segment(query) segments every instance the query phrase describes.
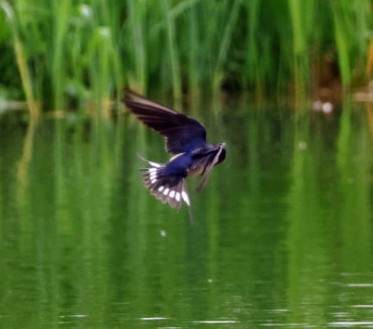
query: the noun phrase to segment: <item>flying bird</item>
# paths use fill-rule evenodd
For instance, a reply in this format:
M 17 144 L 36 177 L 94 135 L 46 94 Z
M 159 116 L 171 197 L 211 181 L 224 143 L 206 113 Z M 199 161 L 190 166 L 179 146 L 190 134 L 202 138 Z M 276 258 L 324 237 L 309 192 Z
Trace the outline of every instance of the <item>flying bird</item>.
M 126 90 L 123 102 L 136 117 L 147 126 L 158 132 L 165 138 L 166 146 L 166 150 L 174 156 L 167 163 L 163 164 L 143 159 L 151 166 L 143 170 L 142 176 L 144 184 L 156 198 L 169 205 L 174 208 L 179 209 L 183 201 L 190 207 L 190 199 L 187 192 L 185 180 L 188 176 L 197 175 L 202 175 L 197 187 L 199 193 L 206 185 L 209 173 L 214 166 L 224 161 L 226 154 L 225 143 L 215 144 L 208 144 L 206 140 L 206 130 L 202 124 L 186 115 L 177 112 L 171 109 L 146 98 L 130 90 Z

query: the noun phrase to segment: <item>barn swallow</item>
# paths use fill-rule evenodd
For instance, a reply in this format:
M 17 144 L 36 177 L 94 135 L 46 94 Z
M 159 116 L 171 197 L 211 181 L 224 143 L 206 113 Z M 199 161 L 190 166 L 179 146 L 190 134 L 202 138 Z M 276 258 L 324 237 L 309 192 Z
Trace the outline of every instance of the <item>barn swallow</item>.
M 123 102 L 136 117 L 147 126 L 158 132 L 165 138 L 166 150 L 174 156 L 168 162 L 163 164 L 145 160 L 150 166 L 150 168 L 142 169 L 143 173 L 142 177 L 144 184 L 156 198 L 169 205 L 174 208 L 179 209 L 183 201 L 190 207 L 190 200 L 186 188 L 185 180 L 188 176 L 197 175 L 202 175 L 196 189 L 199 193 L 207 183 L 208 175 L 214 166 L 224 161 L 226 154 L 225 143 L 215 144 L 208 144 L 206 140 L 206 130 L 202 124 L 186 115 L 177 112 L 169 108 L 152 101 L 130 90 L 126 90 Z

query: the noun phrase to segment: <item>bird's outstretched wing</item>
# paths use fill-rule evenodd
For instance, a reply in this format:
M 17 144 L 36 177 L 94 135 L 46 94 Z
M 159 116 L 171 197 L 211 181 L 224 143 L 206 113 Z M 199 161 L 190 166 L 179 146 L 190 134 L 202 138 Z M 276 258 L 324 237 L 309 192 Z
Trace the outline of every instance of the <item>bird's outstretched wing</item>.
M 146 125 L 158 132 L 166 138 L 166 143 L 167 151 L 173 154 L 188 152 L 201 145 L 206 143 L 206 132 L 204 127 L 197 121 L 191 118 L 143 97 L 129 90 L 125 90 L 124 103 L 136 117 Z

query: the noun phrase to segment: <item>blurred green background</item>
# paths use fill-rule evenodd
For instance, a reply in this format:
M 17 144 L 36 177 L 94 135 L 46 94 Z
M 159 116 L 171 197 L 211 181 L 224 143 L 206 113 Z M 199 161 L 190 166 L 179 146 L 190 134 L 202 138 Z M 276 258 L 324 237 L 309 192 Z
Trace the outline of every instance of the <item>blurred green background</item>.
M 0 0 L 0 101 L 28 100 L 30 110 L 62 111 L 75 107 L 86 114 L 105 116 L 112 107 L 111 101 L 120 97 L 124 84 L 146 94 L 163 93 L 173 98 L 176 105 L 187 97 L 193 100 L 223 91 L 231 93 L 238 91 L 250 92 L 253 100 L 276 98 L 299 101 L 309 96 L 338 102 L 342 92 L 366 86 L 373 71 L 373 49 L 369 51 L 373 35 L 372 0 L 341 0 L 337 1 L 311 0 L 131 0 L 122 1 L 106 0 L 77 1 L 69 0 L 18 0 L 14 1 Z

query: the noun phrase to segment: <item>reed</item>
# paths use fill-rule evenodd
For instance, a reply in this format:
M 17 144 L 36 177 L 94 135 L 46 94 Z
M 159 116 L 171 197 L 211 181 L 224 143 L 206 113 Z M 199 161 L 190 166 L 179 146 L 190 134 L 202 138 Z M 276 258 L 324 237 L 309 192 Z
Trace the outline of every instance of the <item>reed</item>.
M 1 30 L 0 47 L 6 49 L 7 44 L 12 43 L 16 51 L 17 60 L 12 60 L 14 53 L 4 52 L 4 61 L 11 62 L 6 75 L 0 77 L 0 86 L 4 89 L 11 75 L 21 75 L 22 87 L 27 99 L 43 102 L 45 108 L 62 109 L 91 102 L 95 103 L 101 117 L 106 117 L 108 100 L 117 96 L 126 84 L 141 92 L 151 93 L 160 91 L 172 94 L 175 100 L 180 100 L 184 92 L 196 99 L 202 94 L 219 92 L 222 88 L 229 91 L 247 90 L 258 98 L 293 94 L 299 98 L 307 97 L 313 81 L 315 63 L 329 52 L 335 57 L 343 86 L 348 87 L 353 81 L 366 79 L 364 66 L 367 61 L 369 37 L 372 30 L 371 9 L 369 0 L 343 0 L 336 2 L 327 2 L 320 0 L 306 0 L 302 2 L 294 0 L 271 0 L 264 2 L 257 0 L 216 0 L 206 1 L 196 0 L 128 1 L 122 2 L 95 0 L 88 1 L 57 1 L 37 0 L 31 3 L 25 0 L 16 0 L 13 5 L 14 16 L 7 20 L 0 20 Z M 5 13 L 10 4 L 3 0 L 1 7 Z
M 145 3 L 141 6 L 136 5 L 136 0 L 127 0 L 127 15 L 128 13 L 127 23 L 125 26 L 125 35 L 122 36 L 123 42 L 131 51 L 128 52 L 127 57 L 127 80 L 132 86 L 136 86 L 139 91 L 144 91 L 147 85 L 147 74 L 148 70 L 147 65 L 146 38 L 145 30 L 146 28 L 146 16 L 145 16 L 147 8 Z
M 163 0 L 162 2 L 166 24 L 166 31 L 170 65 L 173 88 L 173 94 L 176 101 L 181 101 L 181 82 L 180 67 L 180 63 L 178 59 L 178 52 L 177 45 L 175 37 L 175 24 L 174 20 L 171 16 L 171 9 L 169 0 Z
M 12 32 L 12 38 L 14 50 L 14 54 L 16 58 L 16 64 L 21 78 L 22 86 L 26 99 L 27 104 L 31 119 L 35 121 L 39 115 L 39 107 L 36 102 L 35 99 L 33 87 L 33 82 L 29 72 L 29 68 L 27 64 L 27 60 L 26 55 L 23 44 L 19 36 L 18 26 L 15 18 L 13 9 L 10 4 L 6 1 L 1 1 L 0 4 L 6 15 Z

